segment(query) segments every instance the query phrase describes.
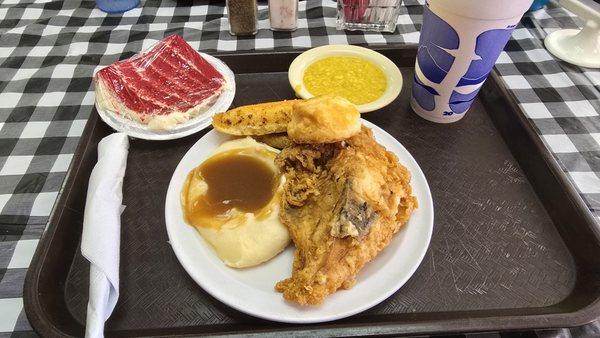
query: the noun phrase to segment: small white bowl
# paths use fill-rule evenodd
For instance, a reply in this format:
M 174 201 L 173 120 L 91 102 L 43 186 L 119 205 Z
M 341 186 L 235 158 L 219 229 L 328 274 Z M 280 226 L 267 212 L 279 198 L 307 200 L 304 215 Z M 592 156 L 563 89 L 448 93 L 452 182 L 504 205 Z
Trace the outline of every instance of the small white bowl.
M 320 59 L 335 56 L 350 56 L 364 59 L 379 67 L 385 75 L 387 80 L 387 87 L 383 95 L 376 100 L 366 104 L 356 105 L 360 113 L 370 112 L 386 106 L 396 99 L 400 92 L 402 87 L 403 79 L 400 71 L 396 65 L 389 59 L 383 55 L 375 51 L 366 48 L 350 45 L 328 45 L 311 49 L 304 52 L 294 59 L 290 66 L 288 73 L 289 83 L 300 98 L 307 99 L 314 96 L 306 89 L 303 83 L 304 72 L 308 66 Z

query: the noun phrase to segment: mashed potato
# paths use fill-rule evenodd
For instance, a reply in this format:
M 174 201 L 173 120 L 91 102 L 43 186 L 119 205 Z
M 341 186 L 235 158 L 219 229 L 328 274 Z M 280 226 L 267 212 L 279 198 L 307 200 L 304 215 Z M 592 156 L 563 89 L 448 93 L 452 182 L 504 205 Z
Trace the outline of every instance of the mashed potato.
M 279 220 L 280 195 L 285 178 L 278 171 L 273 161 L 278 150 L 257 142 L 249 137 L 225 142 L 214 151 L 209 158 L 189 174 L 181 194 L 182 207 L 187 222 L 195 227 L 205 240 L 214 248 L 217 255 L 228 266 L 239 268 L 254 266 L 271 259 L 283 250 L 290 242 L 288 231 Z M 212 172 L 207 169 L 209 164 L 213 166 Z

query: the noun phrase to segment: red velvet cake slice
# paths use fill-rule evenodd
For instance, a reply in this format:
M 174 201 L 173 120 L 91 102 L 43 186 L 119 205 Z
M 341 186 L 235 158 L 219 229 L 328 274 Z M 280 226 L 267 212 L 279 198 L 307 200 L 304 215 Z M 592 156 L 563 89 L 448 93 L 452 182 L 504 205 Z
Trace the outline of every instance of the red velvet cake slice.
M 171 129 L 180 123 L 185 122 L 205 111 L 216 101 L 227 83 L 224 77 L 179 35 L 172 35 L 160 41 L 150 50 L 123 61 L 118 61 L 98 71 L 95 77 L 96 102 L 101 109 L 110 111 L 132 120 L 148 125 L 151 129 Z

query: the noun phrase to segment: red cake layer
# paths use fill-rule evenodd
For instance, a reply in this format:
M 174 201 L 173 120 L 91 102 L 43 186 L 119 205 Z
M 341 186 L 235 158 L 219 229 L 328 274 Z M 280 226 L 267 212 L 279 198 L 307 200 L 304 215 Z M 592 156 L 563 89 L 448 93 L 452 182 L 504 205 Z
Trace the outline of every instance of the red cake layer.
M 110 95 L 130 110 L 138 114 L 143 119 L 143 115 L 165 115 L 176 111 L 184 112 L 201 104 L 205 100 L 221 90 L 225 82 L 223 76 L 209 63 L 203 58 L 179 35 L 172 35 L 158 42 L 150 51 L 135 56 L 126 60 L 116 62 L 98 72 L 95 77 L 110 91 Z

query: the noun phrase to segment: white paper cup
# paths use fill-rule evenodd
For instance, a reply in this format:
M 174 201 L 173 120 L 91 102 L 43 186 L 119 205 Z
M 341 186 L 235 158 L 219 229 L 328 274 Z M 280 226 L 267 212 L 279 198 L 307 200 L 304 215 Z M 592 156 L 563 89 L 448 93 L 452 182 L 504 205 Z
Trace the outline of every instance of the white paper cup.
M 460 120 L 469 108 L 511 35 L 512 31 L 531 4 L 533 0 L 428 0 L 424 8 L 424 14 L 415 69 L 411 102 L 412 109 L 420 116 L 428 120 L 439 123 L 450 123 Z

